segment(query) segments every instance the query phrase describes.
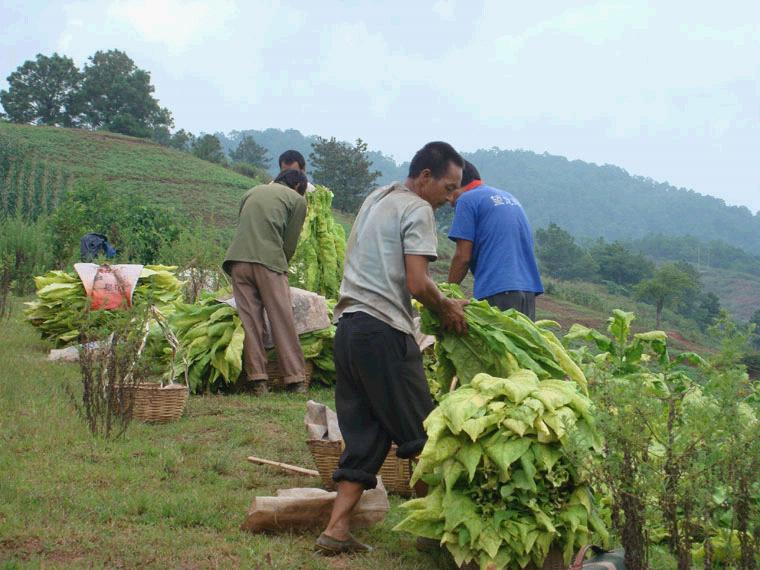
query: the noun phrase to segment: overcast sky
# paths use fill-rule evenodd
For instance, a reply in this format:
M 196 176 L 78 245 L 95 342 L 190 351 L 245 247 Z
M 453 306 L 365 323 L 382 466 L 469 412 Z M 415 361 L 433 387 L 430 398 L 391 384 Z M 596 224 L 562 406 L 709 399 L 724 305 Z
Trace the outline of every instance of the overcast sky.
M 52 2 L 0 0 L 0 89 L 8 85 L 3 79 L 26 59 L 55 51 L 72 57 L 80 67 L 97 50 L 120 48 L 151 73 L 157 96 L 173 113 L 177 127 L 204 132 L 294 127 L 305 133 L 352 140 L 358 137 L 402 162 L 428 140 L 445 139 L 464 151 L 494 147 L 547 152 L 595 163 L 617 164 L 630 172 L 722 198 L 728 203 L 760 211 L 760 1 L 603 1 L 599 2 L 454 0 L 361 2 L 321 0 L 317 2 L 202 0 L 151 0 Z

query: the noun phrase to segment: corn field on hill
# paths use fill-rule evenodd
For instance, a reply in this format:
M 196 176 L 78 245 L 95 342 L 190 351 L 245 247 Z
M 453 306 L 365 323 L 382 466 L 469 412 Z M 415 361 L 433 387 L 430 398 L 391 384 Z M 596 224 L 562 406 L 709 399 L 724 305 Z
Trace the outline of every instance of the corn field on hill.
M 227 227 L 236 222 L 239 198 L 244 191 L 256 184 L 254 180 L 217 165 L 146 140 L 105 132 L 0 123 L 0 212 L 34 219 L 55 209 L 62 197 L 77 179 L 94 177 L 105 180 L 113 193 L 147 197 L 156 204 L 172 206 L 179 211 L 217 226 Z

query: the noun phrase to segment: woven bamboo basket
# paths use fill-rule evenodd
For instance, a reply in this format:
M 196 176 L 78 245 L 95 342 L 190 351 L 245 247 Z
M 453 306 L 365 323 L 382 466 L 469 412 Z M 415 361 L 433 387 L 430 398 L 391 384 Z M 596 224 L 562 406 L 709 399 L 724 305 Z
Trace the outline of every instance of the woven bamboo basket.
M 170 384 L 162 387 L 159 383 L 142 382 L 136 386 L 119 388 L 124 396 L 126 406 L 132 405 L 132 418 L 149 423 L 166 423 L 177 420 L 183 415 L 189 395 L 189 390 L 187 386 L 179 384 Z
M 283 373 L 280 367 L 279 360 L 267 361 L 266 371 L 268 375 L 268 388 L 275 390 L 279 390 L 284 389 L 283 377 Z M 313 371 L 313 365 L 311 361 L 306 361 L 305 372 L 305 384 L 307 388 L 309 387 Z
M 409 459 L 401 459 L 396 456 L 397 445 L 393 444 L 380 470 L 379 474 L 387 491 L 403 496 L 411 496 L 412 492 L 410 488 L 411 468 Z M 308 440 L 307 443 L 318 470 L 324 487 L 329 490 L 334 489 L 334 483 L 332 479 L 333 472 L 337 469 L 339 459 L 343 449 L 343 441 Z
M 551 548 L 546 559 L 541 567 L 538 567 L 532 563 L 529 563 L 524 570 L 567 570 L 567 566 L 565 565 L 561 550 L 557 548 Z M 479 570 L 479 565 L 474 561 L 460 567 L 460 570 Z M 496 570 L 495 565 L 492 570 Z

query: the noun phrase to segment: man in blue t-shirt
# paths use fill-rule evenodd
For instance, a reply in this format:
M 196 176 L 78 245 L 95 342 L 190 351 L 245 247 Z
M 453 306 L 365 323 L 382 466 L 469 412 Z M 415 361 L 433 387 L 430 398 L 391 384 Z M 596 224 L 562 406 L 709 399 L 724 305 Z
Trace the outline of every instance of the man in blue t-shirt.
M 532 231 L 524 210 L 518 201 L 508 192 L 490 187 L 483 183 L 475 166 L 466 161 L 462 179 L 462 186 L 455 194 L 452 201 L 455 212 L 448 238 L 456 242 L 456 251 L 451 263 L 448 282 L 460 284 L 470 269 L 474 274 L 474 297 L 480 300 L 484 299 L 501 310 L 515 308 L 535 321 L 535 297 L 544 291 L 535 259 Z

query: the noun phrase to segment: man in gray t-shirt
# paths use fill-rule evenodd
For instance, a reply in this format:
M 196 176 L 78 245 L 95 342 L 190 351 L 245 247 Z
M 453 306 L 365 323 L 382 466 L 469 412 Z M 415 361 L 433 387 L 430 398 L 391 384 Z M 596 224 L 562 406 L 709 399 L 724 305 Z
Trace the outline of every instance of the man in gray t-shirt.
M 347 245 L 348 254 L 345 260 L 339 300 L 334 312 L 336 321 L 342 314 L 362 311 L 407 334 L 413 334 L 413 312 L 411 302 L 411 295 L 406 283 L 405 255 L 419 255 L 433 262 L 437 257 L 437 241 L 435 220 L 432 205 L 399 181 L 373 192 L 366 198 L 355 220 Z
M 336 372 L 336 408 L 345 448 L 333 477 L 338 492 L 328 526 L 316 541 L 315 549 L 324 554 L 362 552 L 371 549 L 351 537 L 349 523 L 351 513 L 364 490 L 376 487 L 376 475 L 394 441 L 398 446 L 397 455 L 402 458 L 414 458 L 422 449 L 427 439 L 422 423 L 433 407 L 422 363 L 422 356 L 413 336 L 412 296 L 438 314 L 444 327 L 462 334 L 466 332 L 463 302 L 444 298 L 428 274 L 428 263 L 436 258 L 437 237 L 433 210 L 447 202 L 460 185 L 464 160 L 451 146 L 441 141 L 426 144 L 412 159 L 406 181 L 375 190 L 365 200 L 356 218 L 348 241 L 339 301 L 334 311 L 338 322 L 334 344 Z

